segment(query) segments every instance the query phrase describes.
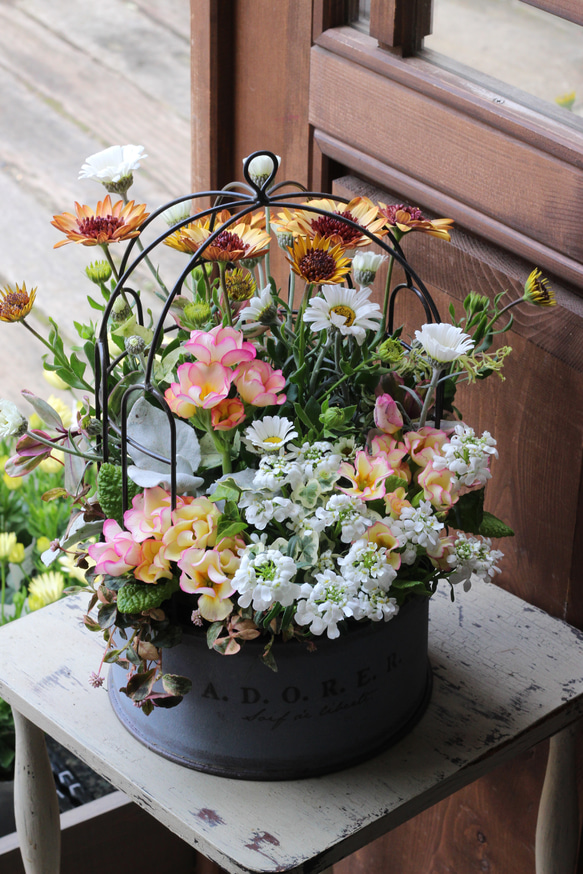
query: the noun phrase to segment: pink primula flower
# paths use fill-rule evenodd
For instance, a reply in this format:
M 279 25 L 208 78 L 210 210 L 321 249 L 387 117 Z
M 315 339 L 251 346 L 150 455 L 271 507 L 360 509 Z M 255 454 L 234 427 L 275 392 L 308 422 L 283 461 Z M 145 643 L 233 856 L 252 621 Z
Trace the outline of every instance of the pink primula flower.
M 408 452 L 403 443 L 398 443 L 390 434 L 382 434 L 373 437 L 370 443 L 370 451 L 373 457 L 384 453 L 392 469 L 393 474 L 410 483 L 412 476 L 411 471 L 407 463 L 403 460 Z
M 382 394 L 375 400 L 374 419 L 377 428 L 386 434 L 394 434 L 402 429 L 403 425 L 403 419 L 397 404 L 389 394 Z
M 243 402 L 236 398 L 227 398 L 211 409 L 211 424 L 214 430 L 223 431 L 231 430 L 239 424 L 245 419 L 245 410 Z
M 163 542 L 159 540 L 150 539 L 145 541 L 141 544 L 142 550 L 142 560 L 135 570 L 134 573 L 135 578 L 145 583 L 154 584 L 163 578 L 171 579 L 173 575 L 169 561 L 165 559 L 163 554 L 164 546 Z
M 346 494 L 355 496 L 363 500 L 373 500 L 384 497 L 385 491 L 385 479 L 393 474 L 393 470 L 384 454 L 373 457 L 369 456 L 362 450 L 356 453 L 354 465 L 347 462 L 342 463 L 338 469 L 338 474 L 350 480 L 354 485 L 350 488 L 342 488 L 338 486 L 338 490 Z
M 222 565 L 221 554 L 218 550 L 200 549 L 193 547 L 185 552 L 178 564 L 183 573 L 180 579 L 180 586 L 184 591 L 194 594 L 199 594 L 198 607 L 201 616 L 209 621 L 219 621 L 226 618 L 232 612 L 233 604 L 230 598 L 234 591 L 231 577 L 227 576 Z
M 232 327 L 225 327 L 217 326 L 209 331 L 197 330 L 192 331 L 189 340 L 185 342 L 184 347 L 199 361 L 208 365 L 217 362 L 226 367 L 236 365 L 253 360 L 257 354 L 254 344 L 244 341 L 243 333 Z
M 453 476 L 449 470 L 436 471 L 430 463 L 418 474 L 418 483 L 423 489 L 425 499 L 430 501 L 433 506 L 438 510 L 449 510 L 458 499 L 460 495 L 456 493 Z
M 215 503 L 203 496 L 191 499 L 190 503 L 178 506 L 172 515 L 172 524 L 165 533 L 163 538 L 165 547 L 163 556 L 170 561 L 178 561 L 185 552 L 193 546 L 202 549 L 214 546 L 216 539 L 218 522 L 221 514 Z
M 178 382 L 171 384 L 170 388 L 166 390 L 165 397 L 172 411 L 177 415 L 183 418 L 189 418 L 193 416 L 198 408 L 209 409 L 214 407 L 227 397 L 230 390 L 233 374 L 231 370 L 217 362 L 208 365 L 200 362 L 180 364 L 177 371 Z
M 266 362 L 259 360 L 243 364 L 238 367 L 234 374 L 233 380 L 240 396 L 247 403 L 260 407 L 283 404 L 287 396 L 278 394 L 285 386 L 285 379 L 281 370 L 275 370 Z
M 170 493 L 160 486 L 147 488 L 141 493 L 134 497 L 132 501 L 132 508 L 127 510 L 124 515 L 124 524 L 136 542 L 141 542 L 149 538 L 161 539 L 171 524 L 171 498 Z M 185 499 L 177 498 L 178 502 L 182 503 Z
M 113 519 L 107 519 L 103 526 L 103 531 L 105 542 L 90 545 L 87 550 L 91 558 L 96 562 L 95 571 L 99 574 L 106 574 L 116 577 L 120 576 L 133 569 L 142 562 L 142 550 L 140 544 L 135 541 L 130 532 L 126 531 Z
M 424 468 L 431 462 L 435 455 L 441 455 L 441 448 L 447 440 L 447 436 L 445 432 L 426 425 L 417 431 L 409 431 L 404 435 L 403 442 L 413 461 L 419 466 Z

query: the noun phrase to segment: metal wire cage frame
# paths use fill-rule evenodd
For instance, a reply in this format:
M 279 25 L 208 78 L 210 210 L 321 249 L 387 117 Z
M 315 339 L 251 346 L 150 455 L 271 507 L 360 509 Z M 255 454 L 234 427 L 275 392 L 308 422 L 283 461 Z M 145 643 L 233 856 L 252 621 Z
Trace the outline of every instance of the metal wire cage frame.
M 394 315 L 397 296 L 404 291 L 414 294 L 422 306 L 426 323 L 441 322 L 438 310 L 424 283 L 409 264 L 394 234 L 390 231 L 381 238 L 350 218 L 310 205 L 310 200 L 329 198 L 329 193 L 307 191 L 299 182 L 286 180 L 275 184 L 279 161 L 275 154 L 266 150 L 253 152 L 245 159 L 243 167 L 244 183 L 234 182 L 222 189 L 190 193 L 168 202 L 151 213 L 139 229 L 141 233 L 168 209 L 188 201 L 194 202 L 211 198 L 214 205 L 193 213 L 172 226 L 146 246 L 138 246 L 138 237 L 132 238 L 126 248 L 119 269 L 119 278 L 103 313 L 95 349 L 95 406 L 97 418 L 101 420 L 101 446 L 104 463 L 110 458 L 110 431 L 115 432 L 120 439 L 124 511 L 128 506 L 127 449 L 129 445 L 151 457 L 170 466 L 170 487 L 172 507 L 176 506 L 177 488 L 176 463 L 177 445 L 176 422 L 163 393 L 157 388 L 152 379 L 155 356 L 164 335 L 178 326 L 164 327 L 172 302 L 181 294 L 185 281 L 194 268 L 203 264 L 205 251 L 219 235 L 254 211 L 273 207 L 295 209 L 301 208 L 302 212 L 331 217 L 358 231 L 398 263 L 404 271 L 405 281 L 398 284 L 390 293 L 386 331 L 387 337 L 394 333 Z M 138 266 L 171 235 L 192 222 L 210 217 L 211 234 L 189 258 L 164 302 L 154 329 L 142 382 L 132 384 L 123 393 L 120 408 L 120 425 L 115 424 L 110 417 L 108 387 L 109 377 L 115 367 L 128 353 L 122 351 L 112 362 L 108 344 L 109 319 L 116 301 L 122 294 L 133 299 L 137 323 L 144 326 L 144 315 L 140 294 L 127 285 Z M 169 456 L 163 456 L 140 444 L 127 433 L 128 405 L 132 396 L 138 392 L 152 397 L 166 414 L 170 433 Z M 250 175 L 250 163 L 257 157 L 269 158 L 272 163 L 272 172 L 258 184 Z M 436 392 L 434 424 L 439 427 L 443 409 L 443 384 L 439 384 Z M 220 210 L 235 211 L 228 220 L 213 228 Z M 334 195 L 334 201 L 349 204 L 349 199 Z

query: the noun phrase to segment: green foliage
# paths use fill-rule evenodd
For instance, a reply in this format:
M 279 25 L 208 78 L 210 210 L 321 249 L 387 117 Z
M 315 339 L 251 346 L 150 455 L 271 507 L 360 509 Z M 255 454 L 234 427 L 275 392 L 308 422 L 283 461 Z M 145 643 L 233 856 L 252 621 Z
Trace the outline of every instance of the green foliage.
M 123 479 L 121 466 L 110 463 L 103 463 L 100 467 L 97 479 L 98 493 L 98 499 L 106 518 L 114 519 L 119 525 L 123 526 Z M 128 502 L 131 502 L 132 498 L 139 493 L 140 489 L 132 481 L 128 479 Z
M 119 590 L 117 596 L 117 609 L 122 612 L 131 614 L 138 613 L 158 607 L 174 593 L 179 588 L 178 581 L 174 579 L 160 581 L 156 584 L 147 584 L 139 582 L 126 582 Z

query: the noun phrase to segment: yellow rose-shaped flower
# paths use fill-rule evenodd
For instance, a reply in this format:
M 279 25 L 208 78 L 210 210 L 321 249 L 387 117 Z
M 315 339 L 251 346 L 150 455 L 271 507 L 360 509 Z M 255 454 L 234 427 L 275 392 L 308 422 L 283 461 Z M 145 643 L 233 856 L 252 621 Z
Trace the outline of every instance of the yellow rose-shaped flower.
M 216 539 L 217 526 L 220 514 L 215 504 L 203 496 L 195 499 L 189 504 L 176 508 L 172 515 L 173 523 L 164 535 L 164 558 L 169 561 L 178 561 L 187 549 L 194 546 L 203 549 L 214 546 Z

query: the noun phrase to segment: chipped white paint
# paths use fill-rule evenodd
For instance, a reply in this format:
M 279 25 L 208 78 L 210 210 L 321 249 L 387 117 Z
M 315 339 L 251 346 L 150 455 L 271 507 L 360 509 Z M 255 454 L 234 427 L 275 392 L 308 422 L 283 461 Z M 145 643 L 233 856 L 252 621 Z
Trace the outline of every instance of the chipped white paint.
M 26 874 L 60 874 L 60 828 L 59 811 L 55 786 L 42 731 L 14 709 L 14 718 L 16 734 L 16 751 L 14 788 L 16 824 L 23 863 Z
M 320 871 L 543 739 L 557 733 L 583 715 L 583 634 L 490 584 L 459 595 L 453 606 L 445 590 L 432 600 L 430 630 L 430 657 L 434 672 L 434 690 L 429 709 L 414 730 L 391 749 L 367 763 L 324 777 L 283 783 L 236 781 L 187 770 L 150 752 L 121 727 L 111 709 L 105 690 L 93 690 L 87 680 L 100 661 L 103 645 L 99 636 L 86 631 L 81 624 L 83 596 L 67 599 L 0 629 L 0 694 L 29 719 L 58 740 L 190 844 L 230 872 Z

